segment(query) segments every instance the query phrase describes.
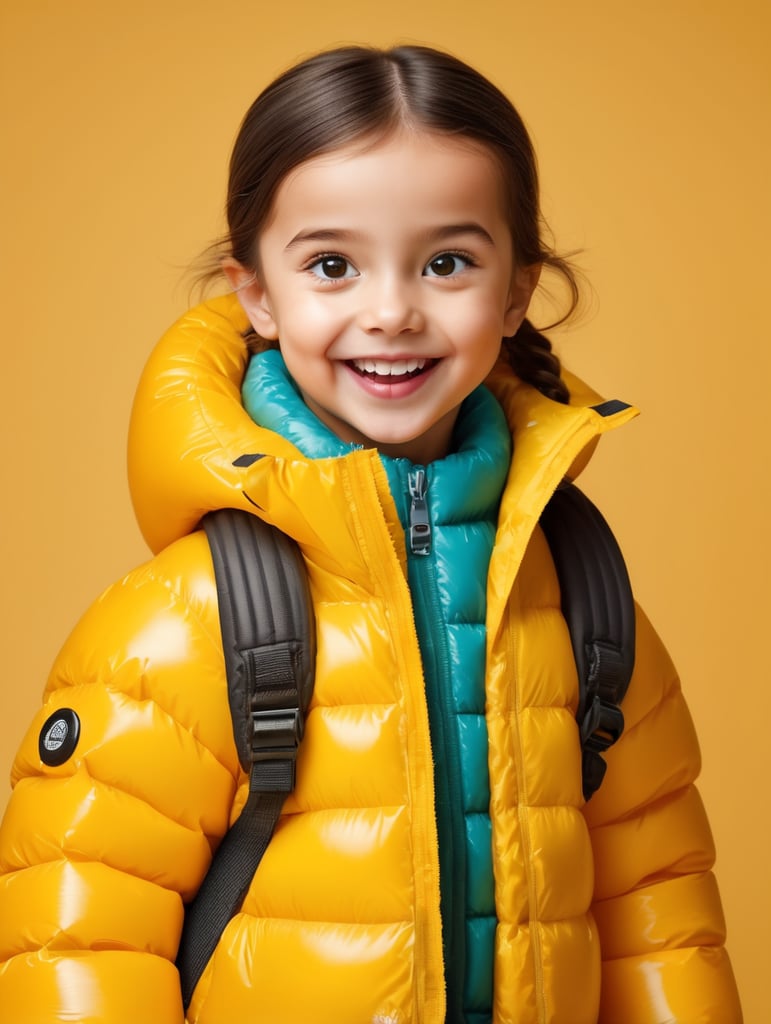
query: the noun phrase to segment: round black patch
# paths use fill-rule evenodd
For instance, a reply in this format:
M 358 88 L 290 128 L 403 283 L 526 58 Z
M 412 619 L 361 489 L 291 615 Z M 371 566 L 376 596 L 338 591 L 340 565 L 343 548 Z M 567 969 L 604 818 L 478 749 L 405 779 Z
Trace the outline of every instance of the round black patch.
M 64 763 L 74 751 L 79 738 L 80 728 L 80 721 L 75 711 L 67 708 L 62 708 L 53 713 L 46 721 L 42 727 L 39 739 L 39 751 L 40 759 L 49 766 L 58 766 Z

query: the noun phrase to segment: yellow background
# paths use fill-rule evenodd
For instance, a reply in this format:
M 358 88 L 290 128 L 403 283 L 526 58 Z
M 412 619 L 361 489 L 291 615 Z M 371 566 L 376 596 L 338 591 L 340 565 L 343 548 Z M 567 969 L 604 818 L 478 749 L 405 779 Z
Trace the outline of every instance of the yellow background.
M 767 0 L 650 0 L 642 5 L 598 0 L 480 1 L 414 0 L 264 3 L 259 0 L 134 0 L 130 5 L 93 0 L 4 0 L 0 17 L 2 266 L 0 443 L 2 447 L 0 770 L 4 779 L 57 647 L 89 601 L 110 581 L 147 556 L 131 512 L 125 477 L 125 431 L 135 382 L 154 339 L 189 303 L 184 269 L 220 230 L 227 156 L 241 116 L 262 85 L 298 57 L 337 43 L 415 41 L 447 48 L 479 67 L 513 98 L 531 128 L 541 162 L 545 210 L 562 249 L 579 248 L 595 294 L 590 316 L 557 339 L 564 360 L 605 394 L 639 404 L 644 416 L 603 443 L 585 479 L 624 543 L 637 592 L 676 658 L 701 738 L 705 763 L 701 786 L 718 844 L 718 872 L 729 924 L 729 943 L 749 1024 L 771 1020 L 769 987 L 771 703 L 766 651 L 769 633 L 769 357 L 771 10 Z

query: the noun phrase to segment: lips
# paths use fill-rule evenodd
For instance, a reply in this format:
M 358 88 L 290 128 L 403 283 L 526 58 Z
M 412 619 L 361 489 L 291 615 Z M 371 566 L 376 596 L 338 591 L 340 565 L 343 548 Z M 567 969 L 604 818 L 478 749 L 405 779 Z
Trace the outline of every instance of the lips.
M 436 364 L 437 360 L 411 357 L 407 359 L 388 360 L 378 359 L 356 359 L 348 361 L 348 365 L 359 374 L 374 380 L 386 383 L 394 383 L 418 376 Z

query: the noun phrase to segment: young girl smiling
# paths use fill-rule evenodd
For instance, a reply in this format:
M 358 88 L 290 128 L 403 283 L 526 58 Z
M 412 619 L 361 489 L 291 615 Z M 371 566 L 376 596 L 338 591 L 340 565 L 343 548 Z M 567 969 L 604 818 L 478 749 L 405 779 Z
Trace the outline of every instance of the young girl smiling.
M 653 1024 L 742 1020 L 723 935 L 709 826 L 696 790 L 698 745 L 673 667 L 644 614 L 638 616 L 636 668 L 624 705 L 625 733 L 609 753 L 607 779 L 590 803 L 583 801 L 575 667 L 553 563 L 537 520 L 555 488 L 578 473 L 602 433 L 632 418 L 628 406 L 604 403 L 567 374 L 525 314 L 543 268 L 558 272 L 577 295 L 570 266 L 542 242 L 534 155 L 520 116 L 495 87 L 455 58 L 418 46 L 382 51 L 352 47 L 320 54 L 285 73 L 261 94 L 245 117 L 231 160 L 223 269 L 234 292 L 191 311 L 161 340 L 140 382 L 130 430 L 130 480 L 139 521 L 156 557 L 107 591 L 80 622 L 54 666 L 43 706 L 14 763 L 15 788 L 0 836 L 0 1023 L 63 1020 L 215 1024 L 236 1020 L 288 1024 Z M 308 572 L 318 634 L 315 684 L 293 792 L 239 912 L 227 926 L 186 1008 L 175 962 L 185 909 L 249 789 L 232 736 L 210 553 L 198 524 L 207 511 L 239 507 L 278 526 L 299 544 Z M 50 719 L 78 724 L 62 757 L 51 757 L 43 743 Z M 427 530 L 416 540 L 409 525 L 416 498 L 425 503 Z

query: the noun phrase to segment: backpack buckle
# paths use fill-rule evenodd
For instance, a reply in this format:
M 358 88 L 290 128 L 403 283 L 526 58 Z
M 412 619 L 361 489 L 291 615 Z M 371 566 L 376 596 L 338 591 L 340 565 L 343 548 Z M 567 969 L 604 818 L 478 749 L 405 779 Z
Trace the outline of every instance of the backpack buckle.
M 251 711 L 252 722 L 250 791 L 256 792 L 291 792 L 295 785 L 297 752 L 303 732 L 303 721 L 299 708 L 282 708 Z
M 582 747 L 599 754 L 603 753 L 619 739 L 624 729 L 624 718 L 621 709 L 618 705 L 602 700 L 599 695 L 595 695 L 590 704 L 581 724 L 580 733 Z
M 290 757 L 295 760 L 303 731 L 300 710 L 295 708 L 255 710 L 251 712 L 253 730 L 251 748 L 253 762 L 273 759 L 279 757 Z

